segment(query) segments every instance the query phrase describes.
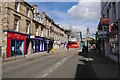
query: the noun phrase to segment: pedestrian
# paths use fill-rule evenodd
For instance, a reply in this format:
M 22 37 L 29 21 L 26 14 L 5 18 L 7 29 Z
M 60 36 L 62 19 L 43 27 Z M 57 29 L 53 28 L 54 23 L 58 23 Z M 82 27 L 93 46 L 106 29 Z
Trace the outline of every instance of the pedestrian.
M 85 51 L 85 45 L 83 45 L 82 50 L 83 54 Z
M 113 48 L 111 43 L 110 46 L 110 54 L 112 54 L 112 48 Z
M 67 51 L 69 51 L 69 48 L 67 44 L 66 49 L 67 47 Z
M 86 49 L 86 53 L 88 53 L 88 46 L 87 44 L 85 51 Z

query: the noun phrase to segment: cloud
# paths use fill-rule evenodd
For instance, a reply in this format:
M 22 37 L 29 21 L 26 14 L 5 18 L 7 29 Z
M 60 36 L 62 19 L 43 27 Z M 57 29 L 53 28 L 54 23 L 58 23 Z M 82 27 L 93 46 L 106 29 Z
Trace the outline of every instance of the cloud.
M 51 11 L 48 13 L 53 19 L 54 17 L 53 21 L 54 19 L 55 23 L 60 24 L 60 26 L 66 28 L 67 29 L 71 29 L 69 28 L 73 27 L 73 29 L 77 32 L 81 31 L 84 38 L 85 36 L 86 38 L 86 31 L 89 26 L 90 31 L 90 35 L 92 38 L 93 34 L 95 34 L 96 29 L 99 19 L 94 19 L 97 21 L 93 21 L 85 19 L 84 18 L 84 22 L 82 19 L 74 18 L 71 17 L 71 16 L 66 13 L 59 11 Z M 54 18 L 58 17 L 57 18 L 57 19 Z
M 95 35 L 96 28 L 98 24 L 100 16 L 100 3 L 96 2 L 80 2 L 84 0 L 82 0 L 77 4 L 75 4 L 72 6 L 66 11 L 63 11 L 57 9 L 59 8 L 55 8 L 54 10 L 49 8 L 45 9 L 45 11 L 48 15 L 49 16 L 56 22 L 54 23 L 60 24 L 60 26 L 67 28 L 72 27 L 77 31 L 75 32 L 82 31 L 83 37 L 87 36 L 86 35 L 86 29 L 89 27 L 91 36 L 91 38 L 94 33 Z M 62 6 L 66 7 L 63 5 L 62 5 Z M 70 4 L 65 4 L 68 5 Z M 62 9 L 64 10 L 64 8 Z
M 100 2 L 94 2 L 95 1 L 97 0 L 91 0 L 88 2 L 87 3 L 88 0 L 87 1 L 85 0 L 80 0 L 78 4 L 73 6 L 68 10 L 68 14 L 74 18 L 77 18 L 82 20 L 86 20 L 86 19 L 90 20 L 94 20 L 100 18 Z M 93 2 L 92 2 L 92 1 L 93 1 Z

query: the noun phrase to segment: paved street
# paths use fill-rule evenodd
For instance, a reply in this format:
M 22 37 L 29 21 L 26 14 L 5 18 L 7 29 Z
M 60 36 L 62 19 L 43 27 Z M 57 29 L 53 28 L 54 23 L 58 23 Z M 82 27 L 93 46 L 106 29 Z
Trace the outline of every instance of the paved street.
M 106 58 L 101 55 L 97 55 L 99 54 L 94 51 L 96 50 L 90 50 L 89 53 L 84 53 L 84 54 L 78 51 L 80 50 L 76 49 L 72 49 L 67 52 L 68 51 L 63 50 L 60 52 L 55 54 L 51 54 L 39 55 L 27 58 L 23 60 L 13 62 L 9 63 L 3 64 L 3 78 L 71 78 L 75 79 L 82 78 L 118 78 L 118 65 L 114 62 L 111 60 Z

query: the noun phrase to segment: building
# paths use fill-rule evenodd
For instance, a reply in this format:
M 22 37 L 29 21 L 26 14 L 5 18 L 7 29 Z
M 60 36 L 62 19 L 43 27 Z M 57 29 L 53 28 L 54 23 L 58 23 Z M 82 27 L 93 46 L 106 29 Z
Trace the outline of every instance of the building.
M 102 45 L 100 47 L 105 56 L 108 57 L 113 60 L 117 62 L 120 60 L 118 60 L 119 58 L 120 53 L 119 51 L 120 45 L 119 47 L 120 40 L 119 42 L 120 38 L 119 34 L 120 20 L 119 22 L 120 18 L 120 11 L 119 6 L 120 8 L 120 2 L 101 2 L 101 17 L 100 22 L 98 26 L 98 30 L 97 34 L 98 38 L 98 42 Z
M 4 59 L 12 59 L 18 57 L 25 57 L 25 55 L 38 52 L 49 51 L 53 48 L 55 41 L 57 41 L 57 46 L 65 41 L 66 41 L 66 35 L 64 29 L 62 28 L 58 25 L 54 23 L 53 19 L 48 16 L 45 12 L 40 13 L 38 10 L 38 9 L 37 5 L 33 5 L 33 6 L 26 2 L 25 1 L 21 2 L 17 1 L 18 2 L 1 2 L 0 5 L 0 25 L 0 35 L 3 35 L 1 36 L 0 37 L 0 53 Z
M 1 18 L 5 19 L 2 21 L 4 21 L 2 25 L 3 35 L 3 40 L 2 40 L 4 45 L 3 48 L 2 52 L 3 51 L 4 51 L 3 54 L 5 58 L 9 58 L 20 55 L 23 56 L 27 54 L 27 49 L 25 48 L 29 45 L 26 45 L 26 41 L 28 37 L 29 39 L 29 35 L 31 32 L 31 24 L 33 16 L 32 15 L 32 6 L 30 5 L 26 2 L 4 2 L 5 5 L 4 6 L 2 9 L 3 15 L 5 15 Z

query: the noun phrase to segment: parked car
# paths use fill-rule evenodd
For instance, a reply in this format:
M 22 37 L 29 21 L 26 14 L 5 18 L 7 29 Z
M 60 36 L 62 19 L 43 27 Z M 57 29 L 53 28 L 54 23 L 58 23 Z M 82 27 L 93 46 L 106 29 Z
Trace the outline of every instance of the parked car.
M 68 48 L 79 48 L 79 42 L 71 41 L 69 41 L 67 45 Z

